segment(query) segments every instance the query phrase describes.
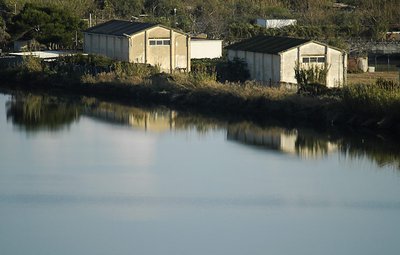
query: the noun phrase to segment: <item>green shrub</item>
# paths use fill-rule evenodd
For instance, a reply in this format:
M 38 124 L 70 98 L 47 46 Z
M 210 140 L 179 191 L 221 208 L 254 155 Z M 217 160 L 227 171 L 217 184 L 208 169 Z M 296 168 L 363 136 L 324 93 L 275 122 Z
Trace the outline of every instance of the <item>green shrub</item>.
M 400 84 L 393 82 L 379 79 L 376 84 L 360 84 L 350 85 L 343 88 L 342 93 L 343 101 L 348 108 L 360 114 L 377 117 L 382 116 L 400 117 Z
M 306 93 L 307 94 L 315 95 L 326 91 L 326 80 L 327 74 L 329 70 L 329 67 L 325 66 L 322 67 L 317 65 L 303 66 L 296 62 L 295 73 L 295 78 L 297 82 L 298 86 L 298 94 Z
M 234 58 L 231 62 L 231 60 L 221 63 L 221 65 L 217 66 L 217 77 L 218 81 L 223 82 L 229 81 L 232 82 L 243 82 L 249 79 L 250 78 L 250 74 L 248 69 L 247 64 L 244 60 L 238 58 Z
M 112 70 L 116 73 L 117 77 L 121 79 L 125 79 L 130 77 L 147 78 L 154 74 L 159 72 L 156 67 L 147 64 L 133 63 L 122 62 L 118 61 L 119 62 L 114 62 L 111 66 L 111 70 Z
M 298 94 L 314 96 L 323 95 L 327 93 L 328 89 L 326 86 L 319 83 L 311 83 L 306 85 L 298 87 Z
M 238 58 L 232 60 L 218 59 L 202 59 L 192 60 L 191 71 L 194 77 L 196 76 L 203 80 L 203 78 L 216 80 L 220 82 L 227 82 L 225 81 L 234 82 L 243 82 L 247 80 L 250 76 L 247 66 L 246 62 Z
M 388 91 L 399 91 L 400 89 L 400 83 L 396 82 L 392 80 L 387 80 L 381 77 L 377 79 L 375 85 L 379 88 Z
M 44 66 L 43 62 L 39 58 L 32 56 L 25 56 L 20 64 L 20 65 L 15 67 L 16 73 L 16 77 L 18 80 L 25 81 L 39 80 L 44 74 L 43 71 L 44 70 L 43 66 Z

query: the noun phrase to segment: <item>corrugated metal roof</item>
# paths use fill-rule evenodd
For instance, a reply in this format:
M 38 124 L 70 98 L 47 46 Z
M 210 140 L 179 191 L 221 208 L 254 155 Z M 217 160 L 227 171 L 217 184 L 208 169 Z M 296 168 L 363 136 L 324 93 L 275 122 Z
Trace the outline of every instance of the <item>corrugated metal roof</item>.
M 285 37 L 261 36 L 257 36 L 231 45 L 230 45 L 225 48 L 227 49 L 244 51 L 255 52 L 273 54 L 277 54 L 279 53 L 306 43 L 312 40 Z
M 97 25 L 86 30 L 83 32 L 101 34 L 105 34 L 119 36 L 131 35 L 143 30 L 156 26 L 156 24 L 150 23 L 133 22 L 129 21 L 119 20 L 113 20 Z

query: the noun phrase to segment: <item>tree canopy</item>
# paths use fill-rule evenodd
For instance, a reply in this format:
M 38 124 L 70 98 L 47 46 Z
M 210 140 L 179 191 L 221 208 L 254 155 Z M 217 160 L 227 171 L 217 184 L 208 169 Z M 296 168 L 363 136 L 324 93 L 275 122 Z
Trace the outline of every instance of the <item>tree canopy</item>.
M 84 28 L 84 23 L 76 16 L 64 9 L 50 6 L 50 7 L 34 4 L 26 4 L 22 10 L 12 19 L 12 26 L 11 28 L 14 33 L 16 39 L 22 37 L 27 37 L 35 39 L 39 42 L 45 44 L 55 43 L 64 47 L 72 47 L 76 39 L 76 33 Z
M 9 35 L 6 31 L 6 24 L 3 18 L 0 15 L 0 45 L 5 43 L 9 38 L 10 37 Z
M 342 5 L 347 3 L 348 7 L 338 6 L 335 0 L 185 0 L 0 0 L 0 15 L 4 18 L 0 27 L 0 39 L 5 37 L 5 27 L 13 39 L 25 33 L 45 43 L 51 42 L 66 45 L 71 45 L 76 30 L 80 30 L 84 23 L 88 24 L 89 13 L 92 14 L 93 24 L 106 21 L 110 19 L 127 19 L 148 22 L 155 22 L 181 29 L 192 34 L 206 33 L 210 38 L 216 38 L 235 41 L 261 33 L 275 35 L 283 35 L 313 39 L 335 43 L 338 47 L 340 42 L 353 38 L 382 39 L 385 32 L 391 29 L 400 29 L 400 0 L 341 0 Z M 258 18 L 289 18 L 298 20 L 297 26 L 277 30 L 260 28 L 251 22 Z

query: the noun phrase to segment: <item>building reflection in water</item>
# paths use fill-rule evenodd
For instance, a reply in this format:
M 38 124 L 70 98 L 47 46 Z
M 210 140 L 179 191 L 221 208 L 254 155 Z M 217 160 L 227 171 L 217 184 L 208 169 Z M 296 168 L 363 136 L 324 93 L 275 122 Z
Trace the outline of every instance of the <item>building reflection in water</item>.
M 227 130 L 227 140 L 236 141 L 244 145 L 278 151 L 287 154 L 296 155 L 302 158 L 314 159 L 325 156 L 333 152 L 338 152 L 346 158 L 357 158 L 366 157 L 375 162 L 380 166 L 391 165 L 400 169 L 400 145 L 395 138 L 388 138 L 384 136 L 358 133 L 328 132 L 319 132 L 309 129 L 289 129 L 281 127 L 262 127 L 250 122 L 244 122 L 229 124 L 225 121 L 209 118 L 194 114 L 176 112 L 167 108 L 141 108 L 110 103 L 102 102 L 94 99 L 86 98 L 79 100 L 60 99 L 56 97 L 41 96 L 29 94 L 14 96 L 6 104 L 7 118 L 16 126 L 29 132 L 44 130 L 55 132 L 59 131 L 79 120 L 81 116 L 89 117 L 104 122 L 122 125 L 127 125 L 134 128 L 157 133 L 166 132 L 173 130 L 195 130 L 200 134 L 220 130 Z
M 116 123 L 130 126 L 134 128 L 140 129 L 144 129 L 145 131 L 158 132 L 162 132 L 174 129 L 175 127 L 175 120 L 177 116 L 177 112 L 176 111 L 165 108 L 147 110 L 139 108 L 133 107 L 118 106 L 113 104 L 102 103 L 94 107 L 86 107 L 83 111 L 83 115 L 111 123 Z
M 261 128 L 250 124 L 251 123 L 240 123 L 242 124 L 230 125 L 227 129 L 227 136 L 228 140 L 237 141 L 244 144 L 257 146 L 263 148 L 279 151 L 284 153 L 297 155 L 303 158 L 316 158 L 327 155 L 327 154 L 338 150 L 337 144 L 314 136 L 311 134 L 302 134 L 298 129 L 287 129 L 276 127 Z

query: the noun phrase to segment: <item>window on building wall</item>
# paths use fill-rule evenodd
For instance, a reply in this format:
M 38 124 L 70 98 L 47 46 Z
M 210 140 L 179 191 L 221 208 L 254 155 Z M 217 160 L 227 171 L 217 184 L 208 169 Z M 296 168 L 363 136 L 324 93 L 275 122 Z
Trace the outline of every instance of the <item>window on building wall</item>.
M 303 63 L 325 63 L 325 57 L 323 56 L 313 56 L 311 57 L 303 57 L 302 60 Z
M 170 39 L 149 39 L 149 45 L 151 46 L 155 46 L 170 45 Z

